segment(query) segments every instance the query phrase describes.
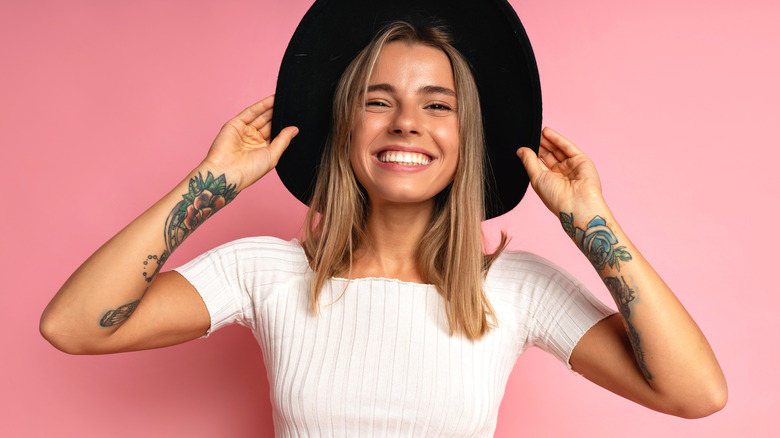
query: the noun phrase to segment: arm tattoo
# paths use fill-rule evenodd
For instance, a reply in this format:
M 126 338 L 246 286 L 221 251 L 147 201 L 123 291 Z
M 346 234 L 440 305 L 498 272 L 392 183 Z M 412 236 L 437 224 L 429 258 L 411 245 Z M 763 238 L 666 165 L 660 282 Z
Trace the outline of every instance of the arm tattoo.
M 205 180 L 200 173 L 189 181 L 188 192 L 182 196 L 183 200 L 178 203 L 173 209 L 166 220 L 164 229 L 166 248 L 161 258 L 165 257 L 174 251 L 188 235 L 213 214 L 235 198 L 238 193 L 234 184 L 228 185 L 224 174 L 215 178 L 209 171 Z
M 640 333 L 633 324 L 631 318 L 631 310 L 634 302 L 637 298 L 637 291 L 630 288 L 623 276 L 607 276 L 605 271 L 609 268 L 620 271 L 622 262 L 628 262 L 632 260 L 631 254 L 622 246 L 618 246 L 618 240 L 614 233 L 603 218 L 596 216 L 590 221 L 584 229 L 575 226 L 573 214 L 561 212 L 559 216 L 562 226 L 567 234 L 584 254 L 599 273 L 618 306 L 626 326 L 628 336 L 638 365 L 646 379 L 652 380 L 653 376 L 648 369 L 645 359 L 645 354 L 641 346 Z
M 131 316 L 140 302 L 141 299 L 137 300 L 119 307 L 119 308 L 107 311 L 100 321 L 100 327 L 112 327 L 122 323 Z
M 647 380 L 652 380 L 653 376 L 649 370 L 645 360 L 645 354 L 641 347 L 641 341 L 639 332 L 630 320 L 632 302 L 636 299 L 636 291 L 630 288 L 623 276 L 619 278 L 615 277 L 608 277 L 604 278 L 604 283 L 617 303 L 620 312 L 624 319 L 629 339 L 632 346 L 637 363 L 641 371 Z
M 573 214 L 560 213 L 559 217 L 562 225 L 567 234 L 572 238 L 578 247 L 586 256 L 593 266 L 599 271 L 603 270 L 607 265 L 620 271 L 620 261 L 630 261 L 633 257 L 625 250 L 625 246 L 615 247 L 618 241 L 613 232 L 606 224 L 605 220 L 599 216 L 595 216 L 587 225 L 585 230 L 574 226 Z
M 238 194 L 235 184 L 227 184 L 225 174 L 215 177 L 211 172 L 207 172 L 206 179 L 200 172 L 190 180 L 188 186 L 188 192 L 182 196 L 182 200 L 176 205 L 167 217 L 164 227 L 164 234 L 165 248 L 160 255 L 149 254 L 143 262 L 143 270 L 142 274 L 146 283 L 151 283 L 171 254 L 186 238 L 193 231 L 214 213 L 232 201 Z M 140 299 L 106 312 L 99 322 L 102 327 L 110 327 L 123 323 L 134 312 L 140 301 Z
M 156 276 L 169 256 L 169 252 L 165 249 L 159 258 L 157 255 L 148 255 L 146 260 L 143 263 L 143 271 L 142 275 L 147 283 L 150 283 Z M 154 264 L 154 269 L 150 276 L 147 271 L 147 267 L 150 263 Z

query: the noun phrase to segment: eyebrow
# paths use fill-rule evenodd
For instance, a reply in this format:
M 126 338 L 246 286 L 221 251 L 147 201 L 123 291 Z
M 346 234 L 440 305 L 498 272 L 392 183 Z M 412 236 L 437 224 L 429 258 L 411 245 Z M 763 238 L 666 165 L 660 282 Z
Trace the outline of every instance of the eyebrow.
M 455 91 L 449 88 L 441 86 L 431 85 L 426 85 L 417 90 L 418 94 L 442 94 L 450 96 L 457 97 L 457 95 Z M 370 85 L 367 90 L 368 92 L 381 91 L 392 93 L 396 91 L 394 86 L 391 85 L 391 84 L 383 83 L 378 84 Z

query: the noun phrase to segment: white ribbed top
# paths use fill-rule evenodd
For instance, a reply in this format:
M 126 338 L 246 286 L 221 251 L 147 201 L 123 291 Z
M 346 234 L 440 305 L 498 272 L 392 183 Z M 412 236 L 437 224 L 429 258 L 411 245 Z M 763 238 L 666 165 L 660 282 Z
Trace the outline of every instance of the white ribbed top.
M 205 254 L 177 270 L 201 293 L 212 317 L 212 331 L 235 322 L 251 328 L 261 346 L 270 382 L 276 437 L 321 436 L 396 436 L 489 437 L 493 434 L 505 384 L 518 356 L 530 345 L 537 345 L 568 364 L 569 355 L 581 336 L 596 322 L 612 312 L 595 299 L 581 284 L 549 262 L 530 253 L 505 251 L 493 265 L 484 284 L 499 319 L 499 326 L 477 343 L 449 334 L 443 300 L 433 286 L 381 278 L 331 279 L 321 296 L 321 314 L 316 317 L 309 315 L 308 282 L 311 274 L 300 243 L 261 236 L 232 242 Z

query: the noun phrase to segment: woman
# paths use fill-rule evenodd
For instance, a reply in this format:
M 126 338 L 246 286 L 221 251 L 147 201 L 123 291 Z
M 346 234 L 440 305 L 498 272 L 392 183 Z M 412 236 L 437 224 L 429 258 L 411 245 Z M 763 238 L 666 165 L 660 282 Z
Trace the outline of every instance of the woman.
M 598 271 L 621 311 L 614 315 L 564 272 L 532 254 L 498 250 L 484 257 L 478 227 L 483 215 L 484 145 L 477 87 L 465 61 L 439 26 L 420 28 L 401 22 L 383 29 L 343 72 L 334 99 L 334 121 L 312 196 L 310 209 L 303 243 L 256 238 L 232 242 L 173 272 L 159 272 L 169 255 L 198 225 L 275 167 L 299 129 L 287 126 L 271 139 L 272 96 L 244 110 L 221 129 L 204 161 L 172 191 L 103 246 L 72 275 L 44 312 L 40 330 L 53 345 L 69 353 L 92 354 L 155 348 L 192 340 L 233 321 L 251 327 L 262 346 L 271 383 L 276 432 L 280 435 L 362 434 L 381 429 L 402 435 L 491 436 L 506 379 L 517 356 L 530 344 L 537 344 L 595 383 L 650 408 L 685 417 L 705 416 L 722 408 L 726 397 L 725 380 L 704 336 L 676 298 L 619 228 L 603 198 L 595 166 L 572 143 L 548 128 L 543 131 L 538 155 L 528 146 L 516 151 L 536 192 Z

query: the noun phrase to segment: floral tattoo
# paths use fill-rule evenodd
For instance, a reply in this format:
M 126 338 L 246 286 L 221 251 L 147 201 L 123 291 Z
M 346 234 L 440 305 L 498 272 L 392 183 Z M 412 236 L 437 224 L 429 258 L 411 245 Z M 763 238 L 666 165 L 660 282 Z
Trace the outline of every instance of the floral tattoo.
M 626 246 L 614 247 L 618 242 L 613 232 L 607 225 L 605 220 L 599 216 L 595 216 L 587 225 L 586 229 L 582 229 L 574 226 L 573 218 L 573 214 L 560 213 L 560 220 L 563 227 L 567 234 L 572 238 L 579 248 L 588 258 L 591 263 L 597 270 L 602 271 L 607 265 L 620 271 L 620 261 L 630 261 L 632 257 L 625 249 Z
M 155 278 L 170 255 L 186 238 L 193 231 L 214 213 L 233 200 L 239 194 L 234 184 L 227 184 L 224 174 L 214 178 L 212 173 L 208 172 L 205 180 L 200 172 L 189 181 L 187 194 L 182 195 L 182 200 L 173 209 L 166 220 L 164 227 L 164 234 L 165 248 L 159 256 L 152 254 L 147 256 L 143 263 L 143 270 L 142 275 L 148 284 Z M 119 325 L 132 315 L 139 303 L 140 299 L 106 312 L 99 322 L 102 327 L 109 327 Z
M 188 193 L 182 195 L 183 199 L 174 208 L 166 221 L 165 230 L 166 251 L 170 254 L 175 250 L 188 235 L 213 214 L 235 198 L 238 193 L 234 184 L 227 184 L 225 174 L 215 177 L 209 172 L 204 180 L 201 173 L 189 180 Z
M 596 216 L 590 221 L 584 229 L 575 226 L 573 214 L 561 212 L 559 216 L 562 226 L 567 234 L 598 271 L 609 291 L 617 304 L 626 327 L 627 334 L 633 349 L 637 364 L 639 368 L 647 380 L 652 380 L 653 376 L 647 366 L 639 332 L 634 325 L 631 318 L 632 308 L 638 296 L 637 291 L 629 286 L 624 276 L 605 276 L 607 267 L 620 271 L 622 262 L 628 262 L 632 260 L 631 254 L 627 251 L 625 246 L 617 246 L 619 242 L 614 233 L 603 218 Z

